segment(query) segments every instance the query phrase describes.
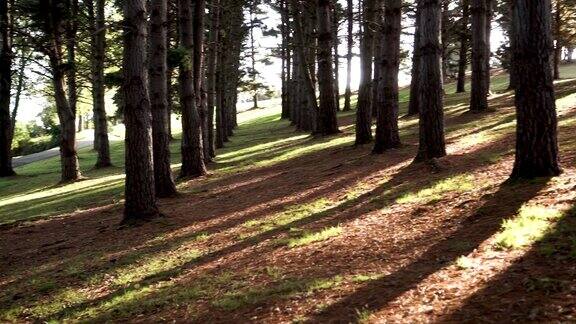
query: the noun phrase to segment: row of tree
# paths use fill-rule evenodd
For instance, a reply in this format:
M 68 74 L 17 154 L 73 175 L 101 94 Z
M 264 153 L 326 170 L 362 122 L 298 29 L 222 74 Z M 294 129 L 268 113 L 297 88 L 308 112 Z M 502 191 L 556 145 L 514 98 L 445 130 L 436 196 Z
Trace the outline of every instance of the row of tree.
M 250 38 L 252 66 L 255 60 L 253 34 L 257 2 L 246 0 L 152 0 L 124 0 L 121 5 L 122 21 L 106 23 L 105 9 L 111 6 L 103 0 L 14 0 L 2 2 L 0 21 L 2 43 L 1 114 L 2 175 L 13 175 L 10 160 L 10 94 L 12 74 L 12 39 L 19 39 L 19 46 L 38 54 L 36 61 L 45 62 L 61 127 L 60 148 L 63 181 L 75 181 L 81 177 L 76 148 L 76 110 L 82 62 L 88 62 L 94 112 L 95 148 L 98 152 L 97 168 L 111 165 L 104 95 L 106 83 L 117 83 L 121 89 L 118 98 L 126 127 L 126 221 L 159 216 L 156 199 L 176 194 L 170 159 L 170 116 L 173 110 L 182 116 L 181 177 L 197 177 L 206 174 L 206 165 L 215 156 L 215 149 L 224 145 L 236 125 L 236 108 L 245 40 Z M 359 19 L 362 80 L 360 85 L 356 116 L 356 145 L 373 141 L 372 120 L 376 116 L 375 154 L 401 146 L 399 131 L 398 75 L 403 54 L 400 42 L 404 21 L 415 22 L 411 92 L 409 114 L 420 114 L 420 144 L 416 160 L 421 162 L 446 155 L 443 115 L 443 84 L 453 60 L 457 61 L 458 91 L 464 91 L 466 68 L 471 57 L 472 69 L 471 110 L 476 112 L 488 110 L 490 66 L 490 32 L 495 8 L 507 7 L 509 43 L 507 50 L 518 111 L 518 141 L 514 176 L 525 177 L 554 175 L 559 173 L 553 81 L 557 52 L 568 45 L 558 37 L 553 41 L 553 29 L 565 36 L 556 13 L 556 26 L 552 18 L 553 6 L 557 13 L 563 6 L 548 1 L 463 0 L 456 6 L 442 0 L 420 0 L 411 5 L 399 0 L 364 0 L 359 4 L 360 13 L 355 16 L 351 0 L 344 16 L 334 0 L 277 0 L 270 3 L 282 15 L 279 30 L 282 40 L 279 52 L 282 62 L 282 116 L 291 120 L 298 129 L 320 135 L 338 134 L 339 91 L 337 86 L 339 17 L 346 16 L 348 21 L 348 76 L 350 80 L 354 19 Z M 120 48 L 117 58 L 121 65 L 119 73 L 106 75 L 106 54 Z M 347 85 L 344 109 L 349 109 L 351 90 Z M 123 41 L 121 48 L 114 41 L 114 30 Z M 83 35 L 89 36 L 89 44 L 82 43 Z M 250 18 L 247 24 L 244 18 L 247 7 Z M 456 41 L 458 50 L 454 60 Z

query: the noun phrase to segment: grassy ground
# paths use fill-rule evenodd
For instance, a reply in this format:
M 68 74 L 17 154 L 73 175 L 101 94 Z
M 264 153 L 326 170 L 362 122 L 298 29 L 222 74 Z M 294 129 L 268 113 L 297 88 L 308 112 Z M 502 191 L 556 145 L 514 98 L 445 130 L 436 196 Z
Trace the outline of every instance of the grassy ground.
M 208 177 L 180 183 L 181 196 L 159 202 L 167 219 L 134 229 L 119 229 L 123 183 L 122 169 L 88 170 L 95 161 L 94 153 L 86 149 L 80 155 L 86 181 L 58 187 L 59 169 L 57 158 L 18 168 L 19 177 L 0 180 L 0 261 L 0 321 L 165 321 L 173 319 L 201 322 L 323 322 L 336 319 L 354 321 L 461 321 L 473 317 L 489 321 L 572 321 L 576 315 L 574 300 L 576 247 L 574 200 L 576 142 L 571 135 L 576 126 L 576 80 L 563 80 L 557 84 L 562 160 L 565 173 L 559 178 L 504 184 L 513 162 L 514 116 L 511 93 L 505 91 L 506 75 L 493 78 L 492 113 L 474 115 L 466 112 L 468 94 L 453 94 L 453 85 L 447 85 L 446 122 L 449 157 L 440 160 L 439 168 L 411 163 L 417 144 L 417 119 L 403 117 L 400 127 L 405 146 L 381 156 L 370 155 L 370 147 L 354 147 L 353 113 L 340 114 L 342 135 L 318 139 L 293 130 L 288 122 L 279 120 L 278 106 L 240 114 L 240 126 L 231 142 L 221 151 Z M 113 162 L 120 167 L 124 156 L 121 142 L 112 146 Z M 564 76 L 576 78 L 575 66 L 563 67 Z M 173 142 L 174 169 L 178 168 L 178 141 Z M 402 90 L 402 109 L 406 110 L 407 90 Z

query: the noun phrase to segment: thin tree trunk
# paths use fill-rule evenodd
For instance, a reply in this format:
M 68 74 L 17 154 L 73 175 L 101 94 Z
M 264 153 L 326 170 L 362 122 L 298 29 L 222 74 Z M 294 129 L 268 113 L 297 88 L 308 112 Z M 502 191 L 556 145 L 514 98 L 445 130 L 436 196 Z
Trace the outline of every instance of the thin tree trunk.
M 456 93 L 465 93 L 466 71 L 468 64 L 469 38 L 469 31 L 468 27 L 469 17 L 469 0 L 462 0 L 461 7 L 462 5 L 462 15 L 461 24 L 459 32 L 460 39 L 459 60 L 458 67 L 457 86 Z
M 516 0 L 513 16 L 515 20 L 514 38 L 516 39 L 514 51 L 515 59 L 514 73 L 517 79 L 516 95 L 517 125 L 516 155 L 512 178 L 526 178 L 556 176 L 562 173 L 559 164 L 557 136 L 557 120 L 552 70 L 549 63 L 553 41 L 551 31 L 551 23 L 550 0 L 535 1 L 531 0 Z
M 167 24 L 167 4 L 166 0 L 156 0 L 151 2 L 150 7 L 150 50 L 149 89 L 152 118 L 152 131 L 154 172 L 155 188 L 156 195 L 161 198 L 174 196 L 177 192 L 173 177 L 171 168 L 170 141 L 170 134 L 168 133 L 167 108 L 167 55 L 166 40 L 167 34 L 166 30 Z
M 471 6 L 472 22 L 472 75 L 471 88 L 470 111 L 475 112 L 482 112 L 488 110 L 488 98 L 489 90 L 487 87 L 489 83 L 485 78 L 489 76 L 487 60 L 489 60 L 487 46 L 489 46 L 486 41 L 487 39 L 487 19 L 488 15 L 487 0 L 472 0 Z
M 124 0 L 124 28 L 123 79 L 124 121 L 126 128 L 125 151 L 125 165 L 126 173 L 124 223 L 130 223 L 144 221 L 159 216 L 159 211 L 156 204 L 155 186 L 152 145 L 152 126 L 151 107 L 148 92 L 148 83 L 146 53 L 147 27 L 146 0 Z
M 105 39 L 106 31 L 104 11 L 105 7 L 105 0 L 96 0 L 96 8 L 94 8 L 92 0 L 86 2 L 87 3 L 91 20 L 92 42 L 91 65 L 92 71 L 92 87 L 94 131 L 94 147 L 97 152 L 97 161 L 95 167 L 100 168 L 108 167 L 112 165 L 111 163 L 105 105 L 104 65 L 106 44 Z
M 25 75 L 25 69 L 31 57 L 28 52 L 23 52 L 20 61 L 20 63 L 17 75 L 18 79 L 16 87 L 16 92 L 14 96 L 14 103 L 11 115 L 11 134 L 10 141 L 12 142 L 16 125 L 18 111 L 19 111 L 21 97 L 24 89 Z
M 443 102 L 443 86 L 441 68 L 442 64 L 441 59 L 441 44 L 439 43 L 441 27 L 441 0 L 420 0 L 421 16 L 419 30 L 421 34 L 419 45 L 421 55 L 419 84 L 419 102 L 420 120 L 419 127 L 420 133 L 419 140 L 419 147 L 416 161 L 424 161 L 445 156 L 446 154 L 444 131 Z
M 211 5 L 211 22 L 209 48 L 209 54 L 207 66 L 207 91 L 208 89 L 207 98 L 207 115 L 208 145 L 210 157 L 215 157 L 215 144 L 214 123 L 216 99 L 216 68 L 219 45 L 220 11 L 220 0 L 215 0 Z
M 197 109 L 200 117 L 202 132 L 202 137 L 204 154 L 203 154 L 205 162 L 210 162 L 211 160 L 208 141 L 208 129 L 206 107 L 206 99 L 204 83 L 204 41 L 205 25 L 204 21 L 206 2 L 205 0 L 196 0 L 194 10 L 194 20 L 193 24 L 194 40 L 194 79 L 196 102 Z
M 352 51 L 354 43 L 353 26 L 353 0 L 347 0 L 347 57 L 346 55 L 347 63 L 347 74 L 345 94 L 344 111 L 351 111 L 351 84 L 352 62 L 352 58 L 353 54 Z
M 358 96 L 358 101 L 356 117 L 356 136 L 355 145 L 366 144 L 372 140 L 372 77 L 373 73 L 372 69 L 374 53 L 374 34 L 377 4 L 378 0 L 364 0 L 363 13 L 363 25 L 364 27 L 361 42 L 361 49 L 360 53 L 361 63 L 361 78 Z
M 186 51 L 189 57 L 185 59 L 180 66 L 180 101 L 182 112 L 182 140 L 181 144 L 182 162 L 180 177 L 196 177 L 205 175 L 207 171 L 205 165 L 203 146 L 201 121 L 196 104 L 194 77 L 194 68 L 193 64 L 194 60 L 193 45 L 194 39 L 192 17 L 190 2 L 185 0 L 178 0 L 179 18 L 179 24 L 180 44 Z
M 410 93 L 408 109 L 408 116 L 413 116 L 419 114 L 420 105 L 419 100 L 420 74 L 421 76 L 420 65 L 421 59 L 420 46 L 417 44 L 420 44 L 421 33 L 420 31 L 421 19 L 421 15 L 420 0 L 417 0 L 416 3 L 414 42 L 412 60 Z
M 339 69 L 340 65 L 339 63 L 340 59 L 339 54 L 339 47 L 340 43 L 339 38 L 339 21 L 340 19 L 337 7 L 336 5 L 332 5 L 333 29 L 334 40 L 333 42 L 334 52 L 334 76 L 335 82 L 334 86 L 335 90 L 335 97 L 336 107 L 337 111 L 340 111 L 340 98 L 339 75 Z
M 561 78 L 560 73 L 560 64 L 562 52 L 561 35 L 561 25 L 562 21 L 561 8 L 561 0 L 556 0 L 555 16 L 555 20 L 554 24 L 555 30 L 554 34 L 556 38 L 554 49 L 554 68 L 553 73 L 554 80 L 558 80 Z
M 68 90 L 67 91 L 70 108 L 76 117 L 77 109 L 78 93 L 76 76 L 77 72 L 76 61 L 76 47 L 77 39 L 76 41 L 78 26 L 78 0 L 69 0 L 68 5 L 71 18 L 68 23 L 66 29 L 66 37 L 67 59 L 68 66 L 66 74 Z
M 333 33 L 332 29 L 333 25 L 332 20 L 332 12 L 330 0 L 318 0 L 318 49 L 317 53 L 318 59 L 318 77 L 320 96 L 320 101 L 318 117 L 317 132 L 323 135 L 329 135 L 339 133 L 337 118 L 337 108 L 335 104 L 335 85 L 332 56 L 333 40 Z
M 11 26 L 10 7 L 7 0 L 3 0 L 0 4 L 0 177 L 6 177 L 15 175 L 12 165 L 12 139 L 13 127 L 10 112 L 10 93 L 12 81 L 11 74 L 12 60 L 13 62 L 11 31 Z
M 401 24 L 402 0 L 385 0 L 385 8 L 384 23 L 381 43 L 379 58 L 377 62 L 376 68 L 380 70 L 381 77 L 378 86 L 379 91 L 376 100 L 378 109 L 377 118 L 377 126 L 375 142 L 374 153 L 382 153 L 389 149 L 400 147 L 400 140 L 398 124 L 399 98 L 398 79 L 400 60 L 400 46 Z

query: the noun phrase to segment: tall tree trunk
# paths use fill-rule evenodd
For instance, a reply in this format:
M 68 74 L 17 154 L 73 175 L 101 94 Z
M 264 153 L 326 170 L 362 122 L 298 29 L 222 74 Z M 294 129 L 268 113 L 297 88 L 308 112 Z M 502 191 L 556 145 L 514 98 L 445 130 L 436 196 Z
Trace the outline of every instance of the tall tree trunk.
M 420 68 L 421 59 L 420 46 L 417 44 L 420 44 L 421 33 L 420 29 L 421 21 L 421 15 L 420 0 L 417 0 L 415 6 L 415 27 L 412 58 L 411 76 L 410 93 L 408 109 L 408 115 L 411 116 L 419 114 L 420 105 L 419 100 L 420 96 L 419 95 L 420 77 L 421 73 Z
M 487 56 L 488 51 L 487 34 L 488 15 L 487 0 L 472 0 L 471 6 L 472 22 L 472 73 L 470 107 L 471 112 L 480 112 L 488 110 L 488 95 L 489 93 L 487 77 L 489 78 L 489 71 L 487 71 L 489 56 Z
M 560 64 L 562 52 L 561 33 L 561 25 L 562 21 L 561 8 L 561 0 L 556 0 L 555 10 L 554 29 L 555 27 L 554 34 L 555 38 L 554 53 L 554 65 L 553 76 L 554 80 L 560 80 Z
M 320 101 L 318 117 L 317 132 L 323 135 L 329 135 L 339 133 L 337 118 L 337 108 L 335 104 L 335 85 L 332 56 L 333 38 L 334 34 L 332 30 L 333 25 L 332 20 L 332 12 L 330 0 L 317 0 L 318 8 L 318 49 L 317 53 L 318 59 L 318 77 L 320 96 Z
M 211 162 L 210 149 L 208 143 L 208 129 L 206 107 L 206 99 L 204 83 L 204 42 L 205 24 L 204 20 L 206 4 L 205 0 L 195 0 L 193 28 L 194 36 L 194 79 L 196 102 L 197 109 L 199 113 L 202 130 L 202 139 L 203 143 L 202 147 L 204 151 L 203 155 L 206 162 Z
M 27 51 L 23 51 L 20 59 L 19 70 L 18 68 L 17 79 L 16 92 L 14 96 L 14 103 L 11 115 L 11 130 L 10 141 L 12 142 L 14 135 L 16 124 L 16 120 L 20 105 L 20 102 L 24 88 L 25 76 L 25 69 L 27 65 L 31 58 L 31 54 Z
M 371 113 L 372 119 L 377 119 L 378 109 L 378 102 L 379 82 L 382 77 L 381 73 L 383 69 L 377 68 L 378 60 L 381 60 L 382 58 L 380 51 L 382 45 L 384 20 L 384 4 L 385 0 L 378 0 L 378 5 L 375 14 L 375 25 L 374 50 L 374 54 L 373 83 L 371 88 L 372 92 L 371 98 L 372 98 Z
M 512 178 L 527 178 L 553 176 L 559 175 L 561 171 L 559 164 L 557 136 L 557 120 L 553 82 L 553 76 L 549 62 L 553 43 L 551 31 L 551 23 L 550 0 L 535 1 L 531 0 L 516 0 L 513 16 L 515 23 L 514 36 L 516 45 L 514 49 L 515 63 L 514 70 L 517 80 L 516 96 L 517 130 L 516 155 Z
M 182 141 L 181 148 L 182 158 L 181 177 L 197 177 L 206 174 L 206 170 L 204 157 L 201 120 L 197 108 L 196 103 L 194 77 L 194 39 L 192 17 L 190 2 L 185 0 L 178 0 L 180 45 L 184 49 L 189 56 L 181 63 L 179 79 L 180 83 L 180 101 L 182 112 Z
M 67 59 L 68 68 L 66 73 L 67 83 L 68 102 L 73 113 L 76 117 L 77 109 L 78 93 L 76 76 L 77 72 L 76 61 L 76 51 L 78 23 L 78 0 L 68 0 L 68 8 L 71 19 L 69 19 L 66 29 L 66 37 Z
M 401 24 L 402 0 L 385 0 L 385 7 L 384 22 L 382 37 L 376 68 L 380 70 L 380 78 L 378 86 L 379 91 L 376 100 L 378 109 L 377 112 L 377 126 L 375 142 L 374 153 L 382 153 L 389 149 L 400 147 L 400 139 L 398 125 L 399 98 L 398 79 L 400 60 L 400 46 Z
M 510 21 L 508 33 L 509 38 L 510 66 L 508 70 L 509 74 L 509 81 L 508 90 L 512 90 L 516 89 L 516 74 L 514 73 L 515 59 L 513 52 L 515 47 L 516 38 L 514 36 L 515 24 L 514 11 L 515 1 L 510 0 L 507 1 L 509 14 L 510 16 Z
M 469 31 L 468 27 L 469 17 L 469 0 L 461 0 L 462 16 L 459 33 L 460 39 L 459 59 L 458 66 L 457 86 L 456 93 L 465 93 L 466 71 L 468 64 L 469 38 Z
M 358 101 L 356 119 L 356 138 L 355 142 L 357 145 L 366 144 L 372 140 L 372 74 L 372 69 L 374 53 L 374 35 L 376 12 L 378 0 L 364 0 L 363 5 L 363 17 L 362 21 L 364 28 L 361 40 L 361 49 L 360 53 L 361 65 L 361 78 L 358 96 Z
M 125 151 L 125 165 L 126 173 L 124 223 L 143 221 L 159 216 L 159 212 L 156 203 L 152 145 L 151 108 L 148 92 L 148 82 L 146 54 L 147 27 L 146 0 L 125 0 L 123 9 L 124 15 L 124 26 L 123 79 L 124 121 L 126 128 Z
M 214 119 L 216 100 L 216 67 L 219 47 L 220 11 L 220 0 L 216 0 L 211 3 L 211 21 L 209 47 L 209 55 L 207 65 L 207 121 L 208 149 L 210 157 L 216 157 L 215 148 Z
M 93 0 L 87 1 L 91 21 L 92 43 L 91 63 L 92 73 L 92 87 L 93 109 L 94 131 L 94 147 L 97 152 L 97 157 L 96 168 L 102 168 L 112 166 L 111 162 L 109 145 L 107 119 L 105 107 L 104 60 L 105 62 L 105 50 L 106 46 L 105 39 L 106 32 L 105 19 L 105 0 L 96 0 L 96 9 L 93 5 Z
M 61 174 L 61 182 L 69 182 L 78 180 L 81 178 L 76 147 L 76 132 L 75 113 L 70 105 L 66 92 L 66 83 L 65 79 L 69 68 L 67 64 L 63 64 L 62 39 L 63 22 L 59 13 L 60 10 L 58 2 L 50 2 L 50 8 L 47 12 L 48 17 L 45 29 L 47 35 L 49 39 L 49 48 L 47 52 L 52 73 L 52 80 L 54 88 L 54 96 L 61 129 L 60 140 Z
M 352 62 L 352 58 L 353 54 L 352 51 L 354 43 L 353 26 L 354 19 L 353 14 L 353 0 L 347 0 L 347 57 L 346 55 L 347 63 L 347 74 L 345 94 L 344 111 L 351 111 L 351 84 Z
M 439 43 L 441 26 L 441 0 L 420 0 L 421 16 L 419 30 L 421 34 L 419 45 L 421 55 L 420 68 L 419 102 L 420 120 L 419 126 L 420 132 L 419 140 L 420 138 L 419 148 L 416 161 L 424 161 L 445 156 L 446 154 L 444 131 L 443 100 L 443 87 L 441 71 L 441 44 Z
M 333 35 L 334 39 L 333 43 L 334 51 L 334 76 L 335 82 L 334 86 L 335 90 L 335 97 L 336 107 L 337 111 L 340 111 L 340 98 L 339 75 L 339 69 L 340 65 L 339 63 L 340 59 L 339 54 L 339 47 L 340 43 L 339 38 L 339 23 L 340 19 L 337 5 L 332 5 L 333 28 Z
M 0 2 L 0 177 L 6 177 L 15 175 L 12 165 L 12 130 L 13 126 L 10 114 L 10 95 L 12 80 L 11 74 L 12 60 L 12 50 L 11 27 L 10 7 L 7 0 Z
M 149 39 L 150 43 L 150 47 L 149 89 L 152 119 L 153 158 L 154 168 L 155 190 L 157 197 L 170 197 L 176 195 L 176 187 L 173 179 L 171 167 L 170 142 L 170 134 L 168 133 L 167 106 L 167 55 L 166 40 L 167 34 L 166 30 L 167 24 L 167 4 L 166 0 L 156 0 L 151 2 L 150 7 L 150 34 Z

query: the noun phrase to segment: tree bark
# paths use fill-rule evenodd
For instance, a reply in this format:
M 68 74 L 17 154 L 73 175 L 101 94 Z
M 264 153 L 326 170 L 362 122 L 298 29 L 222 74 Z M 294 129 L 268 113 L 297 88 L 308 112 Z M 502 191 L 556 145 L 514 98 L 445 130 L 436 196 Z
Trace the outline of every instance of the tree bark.
M 553 47 L 553 42 L 551 32 L 551 23 L 550 0 L 535 1 L 531 0 L 518 0 L 515 4 L 513 16 L 515 20 L 514 36 L 516 45 L 514 49 L 515 64 L 514 69 L 517 80 L 516 94 L 517 126 L 517 132 L 516 155 L 512 178 L 526 178 L 556 176 L 562 173 L 559 164 L 557 136 L 557 120 L 553 82 L 553 75 L 549 62 Z
M 377 0 L 364 0 L 363 19 L 363 24 L 364 28 L 361 40 L 361 49 L 360 53 L 361 65 L 361 78 L 358 96 L 358 101 L 356 119 L 356 135 L 355 144 L 358 145 L 366 144 L 372 140 L 372 77 L 373 73 L 372 69 L 374 53 L 374 44 L 375 14 L 377 7 Z
M 402 0 L 385 0 L 385 6 L 384 23 L 380 49 L 379 59 L 377 62 L 376 68 L 380 69 L 380 78 L 378 86 L 378 95 L 376 99 L 378 109 L 377 112 L 377 126 L 375 142 L 375 146 L 373 152 L 378 154 L 383 153 L 389 149 L 400 147 L 400 140 L 398 124 L 399 98 L 398 79 L 400 60 L 401 10 L 402 12 Z
M 335 96 L 335 102 L 337 111 L 340 111 L 340 97 L 339 74 L 340 76 L 339 70 L 340 66 L 339 47 L 340 43 L 339 38 L 339 23 L 340 19 L 337 4 L 332 6 L 333 33 L 334 63 L 334 76 L 335 82 L 334 86 Z
M 443 87 L 441 67 L 441 56 L 442 50 L 440 42 L 441 18 L 441 0 L 420 0 L 421 16 L 419 30 L 421 35 L 420 37 L 419 48 L 421 56 L 420 62 L 419 93 L 419 105 L 420 117 L 419 128 L 420 132 L 418 153 L 415 161 L 424 161 L 445 156 L 446 154 L 444 131 L 443 100 Z
M 210 150 L 208 140 L 208 129 L 205 87 L 204 86 L 204 48 L 205 16 L 206 0 L 195 0 L 193 29 L 194 35 L 194 79 L 196 102 L 197 109 L 199 114 L 202 130 L 202 137 L 204 154 L 203 154 L 205 162 L 211 162 Z
M 459 58 L 458 67 L 457 86 L 456 93 L 465 93 L 466 75 L 466 71 L 468 64 L 469 38 L 469 31 L 468 27 L 469 17 L 469 9 L 470 7 L 469 0 L 462 0 L 461 4 L 462 8 L 462 15 L 460 27 L 460 41 Z
M 156 202 L 152 145 L 151 108 L 148 92 L 148 82 L 146 54 L 147 27 L 146 6 L 146 0 L 125 0 L 124 5 L 124 28 L 123 79 L 124 119 L 126 130 L 125 148 L 126 152 L 125 164 L 126 174 L 124 223 L 143 221 L 159 216 L 159 213 Z
M 332 12 L 330 0 L 317 0 L 318 8 L 318 49 L 317 53 L 318 59 L 318 77 L 320 96 L 320 101 L 318 117 L 317 132 L 322 135 L 329 135 L 339 133 L 337 118 L 337 108 L 335 104 L 335 86 L 332 56 L 333 39 L 332 22 Z
M 152 120 L 153 155 L 155 187 L 156 196 L 161 198 L 174 196 L 177 192 L 173 177 L 171 168 L 170 141 L 170 134 L 168 133 L 167 106 L 167 55 L 166 40 L 167 34 L 166 30 L 167 24 L 167 4 L 166 0 L 155 0 L 150 3 L 150 51 L 149 88 Z
M 471 0 L 472 28 L 472 73 L 471 88 L 470 111 L 475 112 L 482 112 L 488 110 L 488 97 L 489 91 L 488 86 L 490 82 L 485 79 L 489 77 L 489 71 L 487 71 L 489 58 L 488 53 L 487 33 L 488 15 L 487 0 Z
M 12 165 L 12 137 L 13 127 L 10 112 L 10 94 L 12 81 L 11 72 L 13 57 L 12 50 L 11 27 L 11 9 L 7 0 L 0 2 L 0 177 L 6 177 L 15 175 Z
M 413 116 L 419 114 L 420 105 L 419 101 L 419 97 L 420 75 L 421 75 L 420 66 L 421 59 L 420 46 L 419 47 L 421 35 L 420 31 L 421 19 L 421 15 L 420 0 L 416 1 L 415 25 L 415 29 L 413 47 L 412 59 L 411 76 L 410 93 L 408 111 L 408 116 Z
M 182 112 L 182 142 L 181 146 L 182 158 L 182 165 L 180 173 L 180 178 L 195 177 L 205 175 L 207 171 L 205 165 L 203 146 L 201 119 L 196 104 L 194 73 L 194 39 L 192 17 L 190 2 L 185 0 L 178 0 L 180 45 L 185 49 L 188 56 L 181 62 L 179 79 L 180 83 L 180 101 Z
M 352 51 L 354 43 L 353 26 L 353 0 L 347 0 L 347 57 L 346 55 L 347 63 L 347 74 L 345 94 L 344 111 L 351 111 L 351 84 L 352 62 L 352 58 L 353 54 Z
M 561 25 L 562 21 L 561 8 L 561 0 L 556 0 L 554 25 L 555 29 L 554 34 L 556 38 L 554 48 L 554 67 L 553 74 L 554 80 L 559 80 L 561 76 L 560 75 L 560 64 L 562 52 L 561 33 Z
M 94 9 L 93 0 L 87 2 L 91 22 L 92 42 L 91 64 L 92 72 L 92 88 L 93 108 L 94 130 L 94 148 L 97 152 L 97 161 L 95 167 L 100 168 L 108 167 L 112 165 L 110 155 L 107 120 L 105 105 L 104 67 L 106 43 L 105 44 L 106 31 L 104 11 L 105 7 L 105 0 L 96 0 L 96 7 Z
M 211 21 L 209 47 L 209 55 L 207 65 L 207 119 L 208 151 L 210 157 L 215 157 L 215 146 L 214 119 L 216 100 L 216 67 L 219 47 L 220 11 L 220 0 L 212 1 L 211 12 Z
M 66 28 L 66 38 L 67 60 L 68 67 L 66 71 L 68 100 L 71 110 L 76 118 L 78 95 L 76 75 L 77 73 L 76 60 L 76 51 L 78 23 L 78 0 L 68 0 L 68 8 L 70 16 Z

